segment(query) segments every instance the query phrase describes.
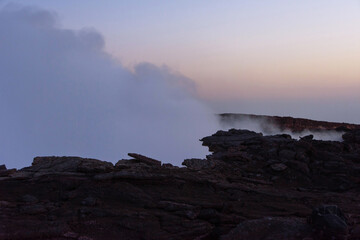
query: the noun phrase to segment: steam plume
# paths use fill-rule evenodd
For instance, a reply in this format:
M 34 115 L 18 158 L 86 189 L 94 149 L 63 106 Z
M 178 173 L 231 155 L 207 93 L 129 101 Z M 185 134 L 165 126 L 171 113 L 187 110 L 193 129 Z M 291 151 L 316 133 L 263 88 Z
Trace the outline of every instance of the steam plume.
M 331 141 L 342 141 L 342 136 L 344 132 L 332 130 L 306 130 L 299 132 L 294 132 L 288 129 L 284 130 L 280 129 L 279 127 L 268 121 L 264 119 L 257 119 L 250 117 L 243 117 L 240 119 L 238 118 L 228 119 L 225 121 L 220 121 L 221 128 L 224 130 L 228 130 L 232 128 L 239 129 L 245 129 L 257 132 L 261 132 L 265 135 L 286 134 L 292 135 L 290 136 L 295 139 L 299 139 L 302 137 L 309 135 L 313 135 L 314 139 L 318 140 Z
M 4 6 L 0 11 L 0 107 L 1 111 L 0 122 L 0 161 L 11 167 L 21 167 L 29 164 L 35 155 L 77 155 L 115 161 L 123 157 L 129 152 L 137 152 L 178 165 L 187 157 L 203 157 L 206 153 L 198 139 L 217 130 L 216 118 L 195 98 L 196 90 L 194 84 L 191 80 L 165 66 L 158 67 L 148 63 L 140 63 L 132 70 L 126 68 L 112 59 L 110 55 L 104 52 L 104 40 L 101 34 L 93 30 L 86 29 L 78 31 L 60 28 L 56 17 L 51 12 L 27 7 Z

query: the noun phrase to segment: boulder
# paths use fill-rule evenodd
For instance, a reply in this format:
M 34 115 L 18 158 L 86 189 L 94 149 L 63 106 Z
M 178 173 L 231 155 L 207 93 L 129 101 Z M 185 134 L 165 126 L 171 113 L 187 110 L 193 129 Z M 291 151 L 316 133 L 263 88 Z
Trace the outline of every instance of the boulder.
M 360 129 L 358 130 L 356 130 L 348 132 L 342 135 L 342 137 L 346 142 L 360 144 Z
M 215 165 L 213 161 L 209 160 L 193 158 L 191 159 L 185 159 L 182 164 L 190 169 L 194 170 L 198 170 L 210 168 L 213 168 Z
M 153 166 L 161 166 L 161 161 L 151 158 L 138 154 L 134 153 L 128 153 L 129 156 L 132 157 L 137 160 L 143 163 Z
M 7 177 L 11 175 L 17 171 L 16 169 L 6 169 L 5 165 L 1 165 L 4 166 L 3 170 L 0 169 L 0 177 Z
M 270 166 L 272 170 L 277 171 L 275 172 L 280 172 L 284 171 L 288 168 L 285 164 L 281 163 L 275 163 Z
M 27 194 L 27 195 L 22 196 L 21 200 L 26 203 L 37 203 L 39 201 L 38 198 L 32 195 Z
M 59 173 L 70 172 L 90 173 L 109 172 L 113 170 L 114 168 L 113 164 L 109 162 L 102 161 L 95 159 L 76 157 L 58 157 L 53 156 L 49 157 L 35 157 L 31 167 L 23 168 L 22 171 L 31 172 Z
M 310 218 L 309 221 L 315 230 L 321 237 L 328 238 L 339 237 L 348 235 L 348 228 L 347 219 L 344 214 L 340 209 L 340 208 L 335 205 L 323 205 L 314 209 Z
M 164 163 L 163 165 L 162 163 L 162 168 L 169 169 L 178 169 L 179 167 L 171 165 L 173 164 L 168 163 Z
M 315 135 L 309 134 L 311 135 L 307 135 L 299 138 L 302 140 L 304 140 L 308 141 L 313 140 L 314 136 Z

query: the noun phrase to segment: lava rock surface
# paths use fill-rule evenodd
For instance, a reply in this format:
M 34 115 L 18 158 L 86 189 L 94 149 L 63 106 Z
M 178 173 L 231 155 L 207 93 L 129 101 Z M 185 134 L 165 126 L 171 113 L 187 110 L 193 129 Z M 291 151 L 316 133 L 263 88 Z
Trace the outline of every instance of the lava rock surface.
M 231 240 L 238 239 L 360 239 L 360 131 L 350 130 L 344 136 L 344 142 L 322 141 L 306 138 L 296 140 L 285 134 L 268 136 L 246 130 L 233 130 L 219 131 L 213 135 L 202 139 L 203 145 L 208 147 L 212 154 L 205 159 L 188 159 L 183 162 L 186 167 L 177 167 L 137 154 L 130 154 L 131 160 L 121 160 L 116 164 L 93 159 L 74 157 L 35 157 L 32 166 L 17 170 L 0 166 L 0 239 L 46 239 L 50 240 L 145 239 L 196 239 L 200 240 L 213 239 Z

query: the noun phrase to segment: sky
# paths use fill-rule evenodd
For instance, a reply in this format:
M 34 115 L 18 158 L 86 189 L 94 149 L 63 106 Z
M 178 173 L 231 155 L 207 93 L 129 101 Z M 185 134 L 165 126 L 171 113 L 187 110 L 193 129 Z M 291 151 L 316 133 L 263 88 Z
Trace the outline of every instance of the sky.
M 196 157 L 203 158 L 207 153 L 198 140 L 221 129 L 214 114 L 228 112 L 300 117 L 331 121 L 360 123 L 360 0 L 337 1 L 333 0 L 303 1 L 222 1 L 208 0 L 188 1 L 138 0 L 108 1 L 79 0 L 71 1 L 26 0 L 0 0 L 0 156 L 8 167 L 18 167 L 30 165 L 32 157 L 48 155 L 72 155 L 96 158 L 115 162 L 130 152 L 135 152 L 178 165 L 186 158 Z
M 84 0 L 70 1 L 18 0 L 2 1 L 7 2 L 38 6 L 55 12 L 62 27 L 73 29 L 94 28 L 104 36 L 106 50 L 125 66 L 132 67 L 141 62 L 149 62 L 159 66 L 166 65 L 195 81 L 198 87 L 198 95 L 210 104 L 215 112 L 245 112 L 300 116 L 331 120 L 360 122 L 359 114 L 347 112 L 359 103 L 360 79 L 360 0 L 351 0 L 287 1 L 283 0 L 265 1 L 226 1 L 206 0 L 192 1 L 140 0 L 104 1 Z M 330 105 L 341 103 L 343 107 L 341 115 L 336 113 L 313 114 L 327 108 L 322 104 L 328 101 Z M 289 110 L 300 104 L 305 110 L 310 103 L 321 108 L 302 111 Z M 288 108 L 279 105 L 283 100 L 288 102 Z

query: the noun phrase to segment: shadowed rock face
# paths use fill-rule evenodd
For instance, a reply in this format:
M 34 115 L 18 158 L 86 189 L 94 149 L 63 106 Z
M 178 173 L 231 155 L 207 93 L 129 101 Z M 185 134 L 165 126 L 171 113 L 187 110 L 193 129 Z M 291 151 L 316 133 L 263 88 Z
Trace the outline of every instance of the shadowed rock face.
M 208 147 L 212 153 L 205 159 L 188 159 L 184 161 L 185 168 L 180 168 L 137 154 L 130 154 L 133 159 L 119 161 L 115 166 L 109 162 L 75 157 L 36 157 L 32 166 L 19 170 L 7 170 L 5 166 L 0 166 L 0 239 L 50 239 L 54 240 L 79 239 L 215 239 L 360 239 L 360 141 L 360 132 L 355 130 L 345 134 L 343 142 L 320 141 L 309 138 L 294 140 L 288 135 L 265 136 L 251 131 L 234 129 L 227 131 L 219 131 L 213 135 L 202 139 L 203 145 Z
M 287 186 L 291 187 L 320 189 L 326 191 L 335 191 L 339 192 L 348 190 L 353 188 L 357 185 L 356 181 L 360 172 L 360 153 L 359 144 L 356 139 L 360 134 L 360 130 L 355 130 L 351 132 L 344 134 L 345 142 L 308 140 L 304 138 L 300 140 L 296 140 L 285 134 L 270 136 L 264 136 L 260 133 L 256 133 L 248 130 L 238 130 L 232 129 L 228 131 L 219 131 L 213 135 L 202 139 L 204 145 L 209 147 L 209 150 L 214 153 L 208 157 L 208 160 L 218 167 L 222 167 L 227 170 L 228 179 L 243 177 L 249 177 L 263 181 L 269 181 L 279 186 Z

